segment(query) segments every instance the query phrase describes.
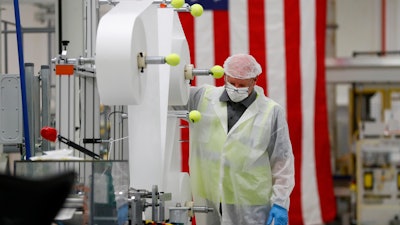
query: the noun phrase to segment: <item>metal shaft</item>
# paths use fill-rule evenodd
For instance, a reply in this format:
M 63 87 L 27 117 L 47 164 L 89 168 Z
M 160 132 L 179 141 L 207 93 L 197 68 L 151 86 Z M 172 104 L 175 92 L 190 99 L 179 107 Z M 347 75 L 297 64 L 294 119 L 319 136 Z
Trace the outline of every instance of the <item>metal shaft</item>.
M 206 76 L 210 75 L 210 70 L 206 69 L 193 69 L 192 74 L 193 72 L 193 75 L 197 76 L 201 75 L 205 75 Z

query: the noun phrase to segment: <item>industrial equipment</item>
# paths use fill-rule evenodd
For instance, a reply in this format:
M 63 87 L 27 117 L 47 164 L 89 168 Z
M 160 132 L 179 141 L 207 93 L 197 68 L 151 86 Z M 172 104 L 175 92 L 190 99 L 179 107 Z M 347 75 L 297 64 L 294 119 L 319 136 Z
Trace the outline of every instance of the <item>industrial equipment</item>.
M 388 138 L 383 139 L 364 139 L 359 141 L 357 147 L 357 224 L 388 224 L 400 215 L 400 140 Z
M 190 80 L 197 76 L 212 75 L 215 79 L 223 76 L 223 68 L 217 65 L 209 69 L 197 69 L 191 63 L 188 45 L 177 12 L 190 12 L 190 6 L 185 4 L 177 8 L 172 7 L 172 1 L 147 1 L 122 1 L 112 5 L 111 9 L 102 16 L 96 25 L 96 35 L 87 35 L 88 42 L 94 42 L 93 49 L 87 49 L 88 54 L 74 58 L 67 47 L 71 41 L 61 40 L 63 48 L 61 54 L 52 60 L 57 81 L 56 129 L 44 124 L 41 131 L 42 137 L 54 143 L 57 139 L 56 148 L 60 149 L 72 147 L 85 155 L 79 160 L 69 160 L 34 158 L 38 161 L 26 161 L 16 162 L 16 176 L 36 176 L 47 175 L 67 169 L 73 169 L 78 175 L 76 187 L 57 218 L 67 225 L 83 224 L 96 225 L 117 224 L 119 210 L 121 205 L 129 207 L 128 216 L 129 224 L 138 225 L 151 222 L 155 224 L 170 223 L 188 225 L 195 212 L 206 213 L 212 210 L 206 206 L 199 206 L 192 202 L 188 173 L 181 171 L 180 164 L 179 127 L 180 113 L 169 113 L 169 105 L 186 105 L 189 97 Z M 108 106 L 127 106 L 128 127 L 129 153 L 122 161 L 114 160 L 103 160 L 96 145 L 86 148 L 85 144 L 96 144 L 100 139 L 96 132 L 88 132 L 77 138 L 77 129 L 96 130 L 98 123 L 85 123 L 89 119 L 78 120 L 77 112 L 80 108 L 75 87 L 68 84 L 77 84 L 76 78 L 87 80 L 85 87 L 94 86 L 96 98 L 79 98 L 79 103 L 85 106 L 89 103 L 97 107 L 98 100 Z M 89 31 L 93 24 L 86 24 Z M 93 115 L 98 111 L 93 106 Z M 89 156 L 96 160 L 85 160 Z
M 63 207 L 54 221 L 59 221 L 66 225 L 96 224 L 101 225 L 117 224 L 118 203 L 119 199 L 123 199 L 124 203 L 129 205 L 129 209 L 127 217 L 131 225 L 139 225 L 146 224 L 152 221 L 152 224 L 163 224 L 168 223 L 185 225 L 189 224 L 195 212 L 200 213 L 207 213 L 213 210 L 210 207 L 195 205 L 192 201 L 184 202 L 173 202 L 174 207 L 167 207 L 167 202 L 173 200 L 171 194 L 159 191 L 157 185 L 152 186 L 152 190 L 136 189 L 128 186 L 129 180 L 128 161 L 123 161 L 95 160 L 91 161 L 85 160 L 41 160 L 37 161 L 15 161 L 15 175 L 21 177 L 33 179 L 46 177 L 68 171 L 73 171 L 78 175 L 72 191 L 66 200 Z M 169 215 L 164 214 L 169 210 Z
M 179 203 L 177 203 L 176 207 L 169 207 L 169 218 L 166 218 L 164 213 L 165 211 L 165 202 L 171 200 L 171 193 L 167 193 L 159 192 L 157 186 L 153 186 L 152 191 L 140 190 L 136 190 L 130 187 L 129 194 L 129 202 L 131 210 L 130 211 L 130 224 L 135 225 L 140 225 L 147 220 L 142 216 L 147 207 L 151 207 L 151 221 L 162 224 L 167 222 L 173 224 L 187 225 L 190 224 L 191 219 L 194 215 L 194 212 L 205 213 L 211 212 L 213 209 L 206 206 L 194 206 L 192 202 L 186 202 L 184 206 Z M 151 198 L 150 202 L 146 201 Z

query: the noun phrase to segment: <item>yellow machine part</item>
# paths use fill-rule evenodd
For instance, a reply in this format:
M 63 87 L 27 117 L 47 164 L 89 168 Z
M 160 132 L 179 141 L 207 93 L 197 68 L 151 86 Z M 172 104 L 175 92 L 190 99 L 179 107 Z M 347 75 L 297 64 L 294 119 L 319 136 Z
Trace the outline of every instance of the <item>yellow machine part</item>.
M 364 189 L 370 190 L 373 189 L 373 181 L 374 183 L 373 177 L 373 173 L 371 172 L 365 172 L 364 175 Z

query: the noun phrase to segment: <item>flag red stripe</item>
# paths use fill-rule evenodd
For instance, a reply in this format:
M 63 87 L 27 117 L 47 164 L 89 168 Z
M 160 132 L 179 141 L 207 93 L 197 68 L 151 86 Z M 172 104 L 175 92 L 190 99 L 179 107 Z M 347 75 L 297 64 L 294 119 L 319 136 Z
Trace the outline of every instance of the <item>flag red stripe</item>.
M 180 22 L 181 22 L 189 47 L 191 62 L 193 64 L 195 64 L 195 34 L 194 29 L 195 29 L 193 16 L 189 13 L 179 13 Z M 181 155 L 182 159 L 181 166 L 182 172 L 189 172 L 189 167 L 188 163 L 189 155 L 189 142 L 181 142 Z M 187 121 L 186 121 L 182 119 L 180 121 L 181 128 L 180 133 L 181 140 L 189 140 L 189 130 Z M 195 79 L 191 81 L 192 85 L 195 86 Z
M 301 98 L 302 94 L 301 81 L 300 40 L 301 36 L 300 29 L 300 9 L 299 0 L 284 0 L 284 4 L 285 48 L 286 62 L 287 104 L 287 113 L 288 123 L 293 150 L 295 157 L 295 187 L 291 195 L 290 217 L 289 218 L 290 224 L 294 224 L 299 225 L 303 224 L 301 197 L 301 179 L 302 157 L 302 103 Z
M 180 121 L 180 126 L 182 127 L 180 133 L 181 131 L 181 166 L 182 172 L 189 172 L 189 167 L 188 163 L 189 159 L 189 127 L 188 122 L 182 119 Z
M 230 54 L 229 22 L 229 14 L 227 10 L 215 10 L 213 14 L 214 39 L 214 49 L 215 65 L 218 65 L 223 66 L 223 64 L 225 60 Z M 215 83 L 216 86 L 220 86 L 224 85 L 224 79 L 217 79 L 216 78 Z
M 266 62 L 266 46 L 265 39 L 266 41 L 265 26 L 265 10 L 259 10 L 265 8 L 264 4 L 264 0 L 252 0 L 250 5 L 248 3 L 248 12 L 249 42 L 249 48 L 250 54 L 254 56 L 257 61 L 261 64 L 263 68 L 263 73 L 259 77 L 256 84 L 264 88 L 265 92 L 267 92 L 266 79 L 266 74 L 265 72 L 267 69 L 264 63 Z
M 336 202 L 334 197 L 332 177 L 328 175 L 332 174 L 330 166 L 325 163 L 330 161 L 330 150 L 327 113 L 325 75 L 325 46 L 326 12 L 326 1 L 320 1 L 316 0 L 316 77 L 315 112 L 315 122 L 314 124 L 315 134 L 315 151 L 316 167 L 316 172 L 318 183 L 318 190 L 321 201 L 320 207 L 323 221 L 326 222 L 332 221 L 335 217 L 336 213 Z

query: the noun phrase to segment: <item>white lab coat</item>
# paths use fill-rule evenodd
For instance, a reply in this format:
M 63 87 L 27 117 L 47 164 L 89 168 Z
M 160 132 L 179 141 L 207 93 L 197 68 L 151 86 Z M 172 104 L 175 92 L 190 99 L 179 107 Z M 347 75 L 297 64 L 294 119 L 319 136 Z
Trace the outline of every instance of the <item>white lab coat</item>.
M 219 99 L 225 88 L 206 85 L 193 91 L 189 103 L 189 110 L 197 109 L 202 114 L 201 121 L 190 124 L 190 158 L 189 162 L 192 187 L 195 203 L 206 202 L 214 208 L 214 212 L 205 214 L 207 225 L 218 224 L 230 225 L 237 224 L 265 225 L 272 204 L 277 204 L 288 209 L 290 201 L 289 197 L 294 185 L 294 159 L 284 110 L 274 101 L 264 96 L 262 88 L 256 85 L 257 98 L 247 109 L 236 124 L 228 132 L 227 123 L 227 105 Z M 219 213 L 220 202 L 222 207 L 222 218 Z

